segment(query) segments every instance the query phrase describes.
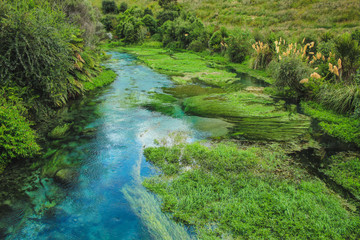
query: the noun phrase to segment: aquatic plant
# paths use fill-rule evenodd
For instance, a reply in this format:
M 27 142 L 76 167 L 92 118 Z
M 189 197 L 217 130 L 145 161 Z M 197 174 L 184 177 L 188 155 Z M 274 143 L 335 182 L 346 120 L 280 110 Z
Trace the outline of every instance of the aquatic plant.
M 171 213 L 176 220 L 193 225 L 198 233 L 197 237 L 201 239 L 248 238 L 307 238 L 311 239 L 326 238 L 335 236 L 340 239 L 347 238 L 352 238 L 358 235 L 360 223 L 356 214 L 344 208 L 341 201 L 327 189 L 322 182 L 309 176 L 304 170 L 291 163 L 292 162 L 276 144 L 268 147 L 252 147 L 241 149 L 234 144 L 229 143 L 213 144 L 194 143 L 170 147 L 148 148 L 145 152 L 146 159 L 163 170 L 163 175 L 146 179 L 143 184 L 147 188 L 160 196 L 163 201 L 162 210 Z M 177 171 L 166 171 L 170 165 Z

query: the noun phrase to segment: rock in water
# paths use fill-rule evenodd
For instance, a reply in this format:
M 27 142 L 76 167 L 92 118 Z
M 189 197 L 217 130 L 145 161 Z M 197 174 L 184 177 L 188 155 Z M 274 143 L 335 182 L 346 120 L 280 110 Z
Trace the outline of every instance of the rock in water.
M 73 169 L 72 169 L 64 168 L 66 169 L 62 169 L 58 171 L 57 171 L 54 177 L 55 182 L 56 182 L 64 184 L 70 184 L 76 182 L 78 177 L 78 172 Z

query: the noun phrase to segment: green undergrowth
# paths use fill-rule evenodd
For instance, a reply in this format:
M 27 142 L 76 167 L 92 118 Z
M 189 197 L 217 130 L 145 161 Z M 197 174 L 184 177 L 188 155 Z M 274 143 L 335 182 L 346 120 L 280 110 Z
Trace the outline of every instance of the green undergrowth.
M 71 128 L 71 125 L 73 124 L 67 123 L 62 125 L 56 126 L 50 133 L 49 131 L 48 137 L 52 138 L 53 139 L 60 139 L 65 137 L 67 133 Z
M 350 153 L 346 153 L 342 152 L 335 155 L 331 156 L 329 160 L 329 164 L 322 170 L 325 174 L 329 176 L 336 182 L 347 189 L 355 196 L 360 200 L 360 158 L 359 154 Z
M 23 159 L 30 158 L 38 154 L 40 150 L 40 146 L 36 142 L 38 136 L 35 131 L 31 128 L 31 124 L 29 120 L 24 117 L 23 114 L 26 110 L 21 104 L 19 99 L 16 99 L 15 102 L 11 102 L 17 97 L 11 95 L 11 100 L 7 100 L 4 96 L 6 96 L 4 89 L 0 89 L 0 175 L 7 165 L 14 159 Z
M 233 135 L 239 137 L 243 136 L 247 139 L 257 139 L 283 141 L 299 137 L 307 133 L 310 123 L 309 118 L 303 115 L 296 113 L 295 109 L 285 109 L 284 102 L 281 101 L 276 103 L 273 99 L 266 95 L 243 92 L 233 92 L 235 93 L 217 94 L 205 95 L 192 97 L 185 99 L 183 103 L 185 112 L 191 114 L 204 117 L 213 117 L 224 118 L 228 121 L 236 125 Z
M 163 201 L 162 210 L 173 214 L 174 219 L 194 226 L 199 239 L 357 239 L 360 235 L 360 221 L 355 213 L 345 209 L 343 200 L 326 188 L 324 183 L 308 174 L 287 156 L 277 144 L 261 147 L 252 146 L 240 150 L 234 143 L 209 144 L 196 143 L 191 144 L 181 144 L 170 147 L 154 147 L 145 149 L 144 153 L 147 159 L 162 171 L 161 175 L 146 179 L 143 183 L 148 189 L 161 196 Z
M 360 119 L 358 119 L 333 112 L 335 111 L 325 109 L 324 107 L 314 102 L 302 102 L 301 106 L 302 106 L 304 113 L 319 121 L 319 125 L 323 131 L 329 135 L 340 139 L 348 143 L 354 143 L 358 146 L 360 146 Z
M 109 84 L 115 80 L 117 75 L 116 74 L 114 71 L 108 69 L 104 69 L 97 77 L 91 79 L 91 81 L 85 82 L 83 82 L 84 88 L 86 91 L 90 91 L 96 88 L 104 86 Z

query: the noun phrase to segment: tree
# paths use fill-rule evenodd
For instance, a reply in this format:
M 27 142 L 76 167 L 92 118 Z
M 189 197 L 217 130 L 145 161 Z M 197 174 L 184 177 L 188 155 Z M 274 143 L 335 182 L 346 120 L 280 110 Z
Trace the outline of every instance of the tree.
M 173 5 L 176 5 L 177 4 L 177 0 L 159 0 L 158 2 L 161 7 L 165 9 L 169 8 Z
M 104 14 L 115 13 L 117 13 L 117 8 L 116 4 L 114 0 L 103 0 L 102 3 L 102 10 Z

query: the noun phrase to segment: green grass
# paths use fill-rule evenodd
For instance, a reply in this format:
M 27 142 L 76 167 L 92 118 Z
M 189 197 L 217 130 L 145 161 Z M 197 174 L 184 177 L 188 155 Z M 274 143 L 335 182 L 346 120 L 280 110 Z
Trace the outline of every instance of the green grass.
M 354 143 L 358 146 L 360 146 L 360 120 L 358 119 L 336 113 L 334 111 L 325 109 L 324 107 L 314 102 L 302 102 L 301 105 L 303 109 L 304 113 L 310 116 L 315 119 L 319 120 L 319 125 L 323 131 L 331 136 L 341 139 L 343 141 L 350 143 Z
M 174 219 L 194 226 L 199 239 L 350 239 L 355 239 L 359 237 L 360 231 L 360 222 L 357 215 L 346 210 L 341 200 L 327 189 L 321 181 L 310 176 L 283 153 L 277 145 L 272 145 L 267 148 L 251 147 L 244 149 L 238 149 L 236 145 L 228 143 L 217 144 L 207 147 L 199 143 L 184 145 L 176 145 L 172 147 L 146 148 L 145 153 L 146 159 L 164 171 L 162 175 L 144 180 L 143 184 L 150 190 L 161 196 L 163 200 L 162 210 L 173 213 Z
M 360 159 L 358 154 L 343 153 L 339 153 L 331 157 L 330 158 L 330 164 L 322 171 L 329 176 L 336 182 L 347 189 L 359 199 L 360 199 Z
M 83 82 L 84 88 L 86 91 L 90 91 L 96 88 L 104 86 L 109 84 L 115 80 L 117 75 L 116 74 L 114 71 L 106 69 L 107 70 L 103 70 L 97 77 L 91 79 L 91 82 Z
M 266 33 L 269 29 L 274 30 L 286 31 L 296 37 L 301 32 L 305 33 L 310 31 L 317 32 L 331 28 L 337 31 L 342 31 L 347 28 L 359 28 L 360 15 L 356 13 L 360 12 L 360 7 L 357 0 L 345 0 L 341 1 L 331 0 L 309 0 L 287 1 L 278 0 L 268 1 L 261 0 L 245 1 L 228 1 L 206 0 L 179 0 L 185 7 L 185 9 L 192 11 L 207 24 L 225 26 L 231 29 L 237 28 L 250 29 L 262 29 Z

